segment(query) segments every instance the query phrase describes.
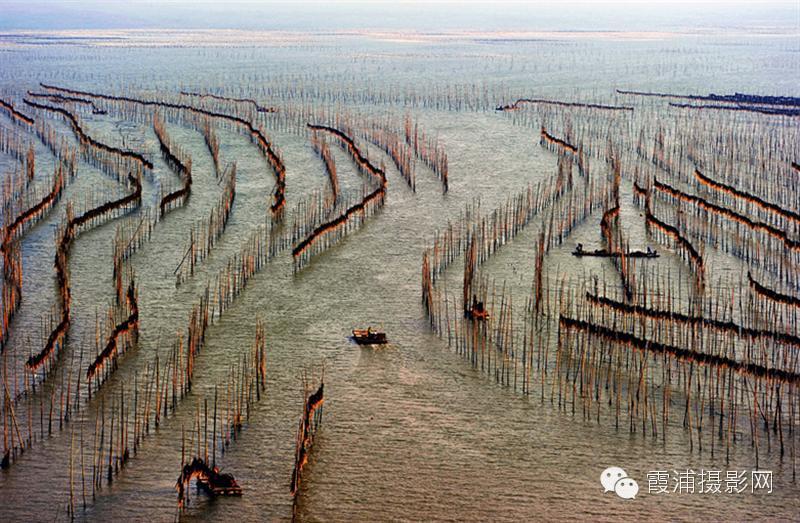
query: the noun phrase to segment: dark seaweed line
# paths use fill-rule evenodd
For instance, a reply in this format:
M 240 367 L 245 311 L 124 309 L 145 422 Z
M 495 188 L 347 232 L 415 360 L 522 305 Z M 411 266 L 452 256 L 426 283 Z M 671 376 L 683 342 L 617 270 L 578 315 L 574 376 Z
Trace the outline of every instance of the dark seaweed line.
M 195 107 L 187 104 L 180 104 L 160 101 L 146 100 L 122 96 L 116 96 L 64 88 L 41 83 L 42 88 L 60 91 L 80 96 L 86 96 L 119 102 L 124 102 L 146 106 L 161 107 L 179 110 L 186 110 L 211 117 L 223 119 L 234 122 L 247 128 L 251 136 L 268 157 L 268 161 L 275 171 L 276 181 L 276 187 L 273 204 L 271 206 L 271 211 L 279 216 L 285 205 L 285 166 L 280 158 L 273 149 L 270 141 L 266 139 L 262 132 L 246 119 L 236 116 Z
M 36 204 L 19 214 L 13 222 L 5 227 L 4 238 L 4 242 L 9 241 L 15 237 L 17 228 L 37 214 L 47 206 L 56 203 L 61 194 L 64 184 L 63 171 L 57 170 L 51 191 L 47 194 Z
M 546 143 L 554 144 L 563 148 L 573 153 L 577 153 L 578 149 L 573 145 L 551 134 L 542 126 L 540 132 L 541 138 L 540 142 L 544 145 Z
M 651 211 L 648 206 L 645 211 L 646 223 L 646 227 L 655 226 L 674 238 L 687 253 L 695 266 L 696 274 L 699 281 L 702 281 L 704 277 L 704 261 L 702 257 L 689 240 L 681 234 L 681 232 L 676 227 L 657 218 Z
M 140 201 L 142 189 L 141 181 L 129 173 L 128 179 L 134 186 L 134 190 L 129 194 L 116 200 L 109 201 L 85 212 L 78 217 L 68 221 L 56 253 L 55 265 L 62 303 L 61 321 L 50 334 L 44 347 L 39 353 L 28 358 L 26 365 L 32 370 L 36 370 L 49 356 L 53 351 L 57 342 L 66 334 L 70 325 L 70 316 L 71 294 L 67 265 L 67 259 L 72 242 L 75 236 L 75 230 L 89 221 L 99 217 L 112 210 L 123 207 L 131 203 Z
M 39 219 L 44 213 L 58 202 L 65 186 L 63 171 L 59 166 L 54 174 L 52 190 L 41 199 L 41 200 L 18 215 L 13 222 L 5 226 L 3 230 L 3 237 L 0 249 L 3 255 L 3 275 L 6 287 L 4 297 L 11 302 L 6 304 L 8 308 L 8 316 L 4 318 L 5 327 L 16 312 L 22 299 L 21 276 L 21 270 L 20 261 L 14 257 L 15 246 L 14 241 L 17 237 L 17 230 L 27 222 Z M 4 347 L 8 337 L 8 330 L 4 328 L 0 336 L 0 351 Z
M 26 366 L 33 370 L 37 369 L 52 353 L 56 345 L 66 334 L 69 329 L 70 321 L 71 294 L 67 264 L 67 259 L 76 229 L 93 219 L 97 218 L 112 210 L 123 207 L 131 203 L 140 201 L 142 189 L 141 181 L 129 172 L 128 179 L 135 189 L 130 194 L 119 199 L 106 202 L 92 209 L 87 210 L 80 216 L 68 220 L 57 250 L 55 260 L 55 265 L 62 304 L 61 311 L 61 321 L 50 334 L 44 347 L 38 354 L 30 356 L 26 362 Z M 65 109 L 29 101 L 25 98 L 24 103 L 32 107 L 61 114 L 70 122 L 73 131 L 82 143 L 86 143 L 95 148 L 124 157 L 136 160 L 144 167 L 152 169 L 152 164 L 139 153 L 119 149 L 100 142 L 85 133 L 75 116 Z
M 694 104 L 683 104 L 670 102 L 669 104 L 671 107 L 703 110 L 705 109 L 733 111 L 750 112 L 768 115 L 800 116 L 800 108 L 795 109 L 783 108 L 762 108 L 754 106 L 741 105 L 735 106 L 726 106 L 707 104 L 696 105 Z
M 42 98 L 50 100 L 56 103 L 66 103 L 71 102 L 90 106 L 93 114 L 106 114 L 107 111 L 97 108 L 93 101 L 88 99 L 76 97 L 57 94 L 39 93 L 28 90 L 27 92 L 27 96 L 37 98 Z
M 305 401 L 303 417 L 301 420 L 295 454 L 295 465 L 292 474 L 290 484 L 290 492 L 292 496 L 296 496 L 300 483 L 302 470 L 307 462 L 309 449 L 310 450 L 313 440 L 310 430 L 311 426 L 311 418 L 315 411 L 323 406 L 324 402 L 324 382 L 321 382 L 319 387 L 316 392 L 312 393 Z
M 160 210 L 162 217 L 170 203 L 180 198 L 188 197 L 190 193 L 192 184 L 192 176 L 190 167 L 187 167 L 183 162 L 170 148 L 167 137 L 163 134 L 165 130 L 156 130 L 155 134 L 159 142 L 161 152 L 167 164 L 183 179 L 184 183 L 183 187 L 165 195 L 160 202 Z
M 583 331 L 610 341 L 630 346 L 636 349 L 672 356 L 678 360 L 730 369 L 740 374 L 770 379 L 790 384 L 800 384 L 800 374 L 776 368 L 750 363 L 745 363 L 728 357 L 715 355 L 668 345 L 637 337 L 632 334 L 581 320 L 573 319 L 560 314 L 559 322 L 562 327 Z
M 757 293 L 778 302 L 795 306 L 800 306 L 800 298 L 780 293 L 766 287 L 754 279 L 748 270 L 748 279 L 751 286 Z
M 127 292 L 127 301 L 131 311 L 129 316 L 122 322 L 115 326 L 104 349 L 88 367 L 86 376 L 89 380 L 105 363 L 107 359 L 111 357 L 117 352 L 118 342 L 118 338 L 125 333 L 136 328 L 139 318 L 139 311 L 134 280 L 131 279 Z
M 340 130 L 329 126 L 308 123 L 307 125 L 310 129 L 326 131 L 336 136 L 345 142 L 357 163 L 364 168 L 374 176 L 380 178 L 382 186 L 386 186 L 386 177 L 383 170 L 375 166 L 364 156 L 356 145 L 353 139 Z
M 15 121 L 20 121 L 29 125 L 33 125 L 35 122 L 33 118 L 27 116 L 15 109 L 12 104 L 0 98 L 0 108 L 4 109 Z
M 527 103 L 532 104 L 537 104 L 552 105 L 566 107 L 573 107 L 594 109 L 607 110 L 635 111 L 633 107 L 625 106 L 615 106 L 599 104 L 572 102 L 567 102 L 555 100 L 551 100 L 534 98 L 520 98 L 512 104 L 497 107 L 496 111 L 504 111 L 517 110 L 521 104 Z
M 699 206 L 733 220 L 742 223 L 755 230 L 761 230 L 781 240 L 787 248 L 794 250 L 800 250 L 800 242 L 793 240 L 783 231 L 765 223 L 755 221 L 746 216 L 734 211 L 712 203 L 700 197 L 686 193 L 666 184 L 654 179 L 654 188 L 675 198 L 694 203 Z
M 381 178 L 381 185 L 372 192 L 365 196 L 363 200 L 347 209 L 341 214 L 335 218 L 318 226 L 294 247 L 292 251 L 293 257 L 299 256 L 316 238 L 346 222 L 353 214 L 366 210 L 367 205 L 375 200 L 382 201 L 386 190 L 386 180 L 384 172 L 380 169 L 373 166 L 369 160 L 364 157 L 351 138 L 341 131 L 331 127 L 308 123 L 308 128 L 330 132 L 343 140 L 349 147 L 354 159 L 375 176 Z
M 274 113 L 278 112 L 277 108 L 271 107 L 265 107 L 258 104 L 254 99 L 227 97 L 210 93 L 200 93 L 196 92 L 180 91 L 180 95 L 204 98 L 210 98 L 223 101 L 252 104 L 258 112 L 267 113 Z
M 73 114 L 63 108 L 42 104 L 25 99 L 25 104 L 38 109 L 55 112 L 60 114 L 65 117 L 82 143 L 87 143 L 96 148 L 125 157 L 134 159 L 140 163 L 145 167 L 152 170 L 154 165 L 141 154 L 136 152 L 120 149 L 100 142 L 85 133 L 77 119 Z
M 76 229 L 93 219 L 97 218 L 112 210 L 123 207 L 131 203 L 141 201 L 142 187 L 140 178 L 128 173 L 128 180 L 132 185 L 134 189 L 131 193 L 116 200 L 112 200 L 86 211 L 82 215 L 68 220 L 58 245 L 55 258 L 55 265 L 60 295 L 62 300 L 61 315 L 61 320 L 57 326 L 50 334 L 44 347 L 39 353 L 28 358 L 25 365 L 32 370 L 37 369 L 49 356 L 53 351 L 56 345 L 66 334 L 69 329 L 70 321 L 71 294 L 67 264 L 67 259 L 72 242 L 76 233 Z M 87 143 L 98 149 L 136 160 L 146 167 L 152 168 L 152 164 L 139 153 L 121 150 L 99 142 L 86 134 L 73 114 L 64 109 L 36 103 L 25 100 L 25 103 L 37 108 L 53 111 L 63 115 L 71 124 L 73 131 L 82 143 Z
M 343 224 L 353 215 L 358 212 L 365 210 L 367 205 L 374 200 L 383 196 L 384 188 L 380 187 L 366 196 L 363 200 L 347 209 L 341 214 L 335 218 L 316 227 L 307 237 L 302 240 L 294 247 L 292 252 L 293 256 L 297 256 L 311 244 L 317 237 L 322 235 L 328 230 Z
M 722 331 L 734 333 L 741 337 L 758 338 L 766 338 L 790 345 L 800 346 L 800 337 L 791 334 L 776 332 L 768 330 L 750 328 L 739 325 L 731 321 L 724 321 L 698 316 L 692 316 L 675 311 L 654 309 L 639 305 L 624 303 L 607 297 L 594 295 L 587 291 L 586 298 L 589 302 L 629 314 L 644 316 L 653 319 L 660 319 L 693 325 L 700 325 Z
M 796 221 L 800 221 L 800 213 L 785 209 L 773 203 L 766 201 L 759 197 L 740 190 L 732 186 L 714 180 L 703 174 L 699 170 L 695 169 L 695 176 L 703 183 L 721 191 L 730 193 L 740 198 L 772 211 L 785 217 Z
M 719 95 L 715 94 L 703 95 L 686 95 L 666 93 L 625 90 L 617 89 L 616 92 L 620 94 L 628 95 L 684 99 L 702 101 L 711 101 L 735 103 L 745 103 L 771 105 L 796 106 L 800 106 L 800 98 L 784 96 L 769 96 L 753 95 L 741 93 L 736 93 L 732 95 Z

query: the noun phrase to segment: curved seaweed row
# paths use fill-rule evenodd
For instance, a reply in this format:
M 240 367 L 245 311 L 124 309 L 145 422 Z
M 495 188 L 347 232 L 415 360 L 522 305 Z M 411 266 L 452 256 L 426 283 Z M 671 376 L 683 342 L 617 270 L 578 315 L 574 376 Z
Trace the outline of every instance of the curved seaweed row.
M 153 120 L 153 128 L 159 142 L 162 155 L 165 161 L 171 169 L 177 173 L 183 182 L 183 187 L 167 194 L 162 197 L 159 207 L 162 216 L 170 209 L 172 202 L 181 199 L 184 204 L 190 195 L 192 184 L 192 158 L 178 147 L 173 145 L 169 136 L 167 133 L 164 122 L 156 115 Z
M 295 245 L 292 252 L 295 263 L 295 271 L 307 261 L 307 256 L 304 256 L 305 251 L 320 238 L 346 224 L 354 216 L 358 214 L 364 215 L 383 205 L 386 191 L 386 178 L 383 170 L 373 165 L 361 152 L 350 137 L 343 132 L 335 128 L 323 125 L 309 124 L 308 127 L 314 130 L 326 131 L 337 136 L 348 149 L 354 160 L 361 170 L 366 172 L 379 179 L 381 183 L 377 188 L 365 195 L 362 200 L 348 208 L 338 216 L 318 226 L 307 236 Z
M 723 216 L 737 222 L 746 225 L 752 229 L 762 231 L 782 241 L 786 247 L 792 250 L 800 250 L 800 242 L 789 238 L 786 232 L 768 224 L 761 222 L 757 222 L 742 214 L 710 202 L 700 197 L 686 193 L 656 179 L 654 179 L 653 186 L 656 189 L 667 194 L 676 199 L 695 204 L 707 210 Z
M 137 294 L 135 283 L 135 279 L 131 277 L 126 294 L 126 300 L 130 313 L 126 319 L 114 327 L 104 348 L 87 369 L 86 376 L 88 381 L 100 370 L 101 370 L 108 360 L 113 358 L 117 355 L 119 347 L 119 338 L 130 332 L 136 337 L 138 328 L 139 314 Z
M 86 133 L 81 126 L 76 116 L 65 109 L 59 107 L 42 104 L 25 99 L 24 101 L 26 105 L 42 110 L 55 112 L 61 114 L 71 125 L 74 132 L 82 144 L 87 144 L 95 148 L 124 157 L 132 159 L 142 164 L 146 169 L 153 169 L 153 164 L 141 154 L 137 152 L 125 150 L 97 141 Z
M 321 125 L 308 123 L 307 126 L 313 130 L 321 130 L 332 134 L 339 138 L 349 151 L 359 168 L 360 169 L 379 179 L 381 186 L 385 188 L 386 184 L 386 177 L 384 171 L 380 168 L 376 167 L 364 156 L 356 145 L 352 138 L 339 129 L 325 125 Z
M 136 177 L 129 171 L 127 179 L 133 190 L 127 195 L 87 210 L 77 217 L 73 217 L 71 205 L 68 207 L 66 223 L 61 232 L 57 245 L 55 260 L 55 266 L 61 304 L 61 317 L 59 323 L 51 332 L 42 350 L 28 358 L 25 365 L 32 371 L 38 369 L 49 357 L 68 332 L 70 323 L 71 294 L 68 269 L 68 256 L 74 237 L 80 227 L 112 211 L 124 208 L 129 205 L 140 203 L 142 194 L 141 173 L 138 169 Z M 40 104 L 26 100 L 24 101 L 31 106 L 60 113 L 71 123 L 74 134 L 78 137 L 82 144 L 87 144 L 96 149 L 134 160 L 143 168 L 152 168 L 152 164 L 139 153 L 119 149 L 100 142 L 85 133 L 74 115 L 65 109 Z
M 71 291 L 70 287 L 67 258 L 77 230 L 81 226 L 110 212 L 141 201 L 142 188 L 140 179 L 129 174 L 128 179 L 133 188 L 131 193 L 118 199 L 109 201 L 86 211 L 77 217 L 72 217 L 71 209 L 68 208 L 67 221 L 57 246 L 55 265 L 62 306 L 60 322 L 51 332 L 42 350 L 37 354 L 30 356 L 26 362 L 26 366 L 32 371 L 38 369 L 49 357 L 53 352 L 56 346 L 64 337 L 69 330 L 70 322 Z
M 593 109 L 608 110 L 633 111 L 634 107 L 624 106 L 617 106 L 598 104 L 571 102 L 567 102 L 555 100 L 539 99 L 521 98 L 510 104 L 496 107 L 496 111 L 511 111 L 519 109 L 522 104 L 536 104 L 551 105 L 565 107 L 572 107 Z
M 0 109 L 3 109 L 9 116 L 13 120 L 18 123 L 23 123 L 30 126 L 35 123 L 34 119 L 18 111 L 11 103 L 4 100 L 0 98 Z
M 725 321 L 699 316 L 693 316 L 670 310 L 662 310 L 621 302 L 604 296 L 600 296 L 586 292 L 586 300 L 593 304 L 609 308 L 617 311 L 637 316 L 653 319 L 671 321 L 696 326 L 712 328 L 719 331 L 733 333 L 741 337 L 747 337 L 753 339 L 769 339 L 789 345 L 800 346 L 800 337 L 791 334 L 747 327 L 737 324 L 730 320 Z
M 695 169 L 695 176 L 701 184 L 731 195 L 735 197 L 739 198 L 780 215 L 788 219 L 800 222 L 800 213 L 785 209 L 773 203 L 766 201 L 759 197 L 736 188 L 730 185 L 719 182 L 712 179 L 705 175 L 697 169 Z
M 253 104 L 257 112 L 266 113 L 274 113 L 278 112 L 278 109 L 273 107 L 265 107 L 258 104 L 254 99 L 246 98 L 236 98 L 223 96 L 210 93 L 200 93 L 196 92 L 180 91 L 180 95 L 186 96 L 204 98 L 210 98 L 222 101 Z
M 703 258 L 687 238 L 683 236 L 679 230 L 674 226 L 660 220 L 654 215 L 648 206 L 645 211 L 646 225 L 648 231 L 653 227 L 655 227 L 674 239 L 681 249 L 686 254 L 694 269 L 698 287 L 702 288 L 704 277 L 704 263 Z
M 745 363 L 729 357 L 710 354 L 690 349 L 685 349 L 641 338 L 627 332 L 615 330 L 601 325 L 560 315 L 559 320 L 559 325 L 565 328 L 583 331 L 610 341 L 630 346 L 635 349 L 671 356 L 679 361 L 693 362 L 702 365 L 708 365 L 732 370 L 740 374 L 770 379 L 787 384 L 800 384 L 800 374 L 782 369 L 751 363 Z
M 83 105 L 87 105 L 92 109 L 92 114 L 101 115 L 106 114 L 106 111 L 97 107 L 93 101 L 85 98 L 76 97 L 57 94 L 39 93 L 28 90 L 27 92 L 27 96 L 35 98 L 43 98 L 55 103 L 65 104 L 66 103 L 75 103 Z
M 210 117 L 224 119 L 246 128 L 251 138 L 263 152 L 274 171 L 276 178 L 276 185 L 273 202 L 270 208 L 276 218 L 281 218 L 285 203 L 285 165 L 261 130 L 250 121 L 238 116 L 204 109 L 185 104 L 151 100 L 146 100 L 124 96 L 116 96 L 64 88 L 42 83 L 41 86 L 46 89 L 61 91 L 80 96 L 88 96 L 116 102 L 123 102 L 147 106 L 189 111 Z
M 793 296 L 779 293 L 763 285 L 754 279 L 748 270 L 748 278 L 750 286 L 759 294 L 775 301 L 789 305 L 800 306 L 800 298 Z
M 565 151 L 575 154 L 578 152 L 578 148 L 562 139 L 559 138 L 551 134 L 542 125 L 540 133 L 540 143 L 543 145 L 552 145 Z
M 3 290 L 3 315 L 0 336 L 0 349 L 4 347 L 9 335 L 8 325 L 20 304 L 22 296 L 22 274 L 21 259 L 16 240 L 20 229 L 37 221 L 58 202 L 66 184 L 64 179 L 63 168 L 59 165 L 54 173 L 51 191 L 47 194 L 36 204 L 17 215 L 13 222 L 3 227 L 3 237 L 0 251 L 3 255 L 3 275 L 5 284 Z
M 296 497 L 300 483 L 302 470 L 307 462 L 309 453 L 313 442 L 314 435 L 321 419 L 321 410 L 324 403 L 324 380 L 321 380 L 318 389 L 307 397 L 304 402 L 303 413 L 299 424 L 296 443 L 295 462 L 290 483 L 290 492 L 293 497 Z

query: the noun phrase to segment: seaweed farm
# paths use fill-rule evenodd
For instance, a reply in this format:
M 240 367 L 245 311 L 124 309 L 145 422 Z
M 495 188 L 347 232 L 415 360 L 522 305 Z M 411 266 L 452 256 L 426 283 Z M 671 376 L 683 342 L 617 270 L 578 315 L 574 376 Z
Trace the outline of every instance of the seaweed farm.
M 213 520 L 381 521 L 385 520 L 684 519 L 795 519 L 800 488 L 800 60 L 797 33 L 741 31 L 732 33 L 472 32 L 400 34 L 387 32 L 117 31 L 0 34 L 0 251 L 2 255 L 0 521 Z M 721 489 L 653 490 L 654 472 L 687 472 L 711 482 L 701 471 L 721 471 Z M 604 492 L 597 478 L 609 467 L 622 467 L 639 485 L 635 500 Z M 770 471 L 770 488 L 728 489 L 736 472 Z

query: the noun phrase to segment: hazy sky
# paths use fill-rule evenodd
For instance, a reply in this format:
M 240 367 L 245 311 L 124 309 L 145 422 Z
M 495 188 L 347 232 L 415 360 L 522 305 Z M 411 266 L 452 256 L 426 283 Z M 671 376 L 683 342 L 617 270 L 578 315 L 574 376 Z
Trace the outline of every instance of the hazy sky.
M 435 2 L 392 0 L 352 1 L 277 1 L 237 0 L 225 1 L 197 0 L 0 0 L 0 29 L 105 29 L 128 28 L 215 28 L 318 31 L 355 29 L 382 29 L 427 31 L 464 29 L 567 30 L 640 30 L 709 27 L 777 27 L 800 30 L 800 0 L 744 1 L 701 0 L 625 1 L 590 0 L 580 1 L 439 1 Z

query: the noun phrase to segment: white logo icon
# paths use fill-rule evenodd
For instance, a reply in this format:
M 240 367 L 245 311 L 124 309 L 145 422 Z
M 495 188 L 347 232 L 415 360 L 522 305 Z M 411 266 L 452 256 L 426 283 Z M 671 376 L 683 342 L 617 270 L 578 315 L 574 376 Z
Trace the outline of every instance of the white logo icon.
M 627 475 L 627 474 L 621 467 L 609 467 L 602 472 L 600 480 L 605 492 L 615 492 L 621 499 L 634 499 L 639 490 L 638 483 Z

